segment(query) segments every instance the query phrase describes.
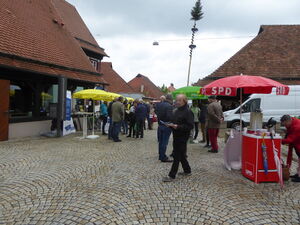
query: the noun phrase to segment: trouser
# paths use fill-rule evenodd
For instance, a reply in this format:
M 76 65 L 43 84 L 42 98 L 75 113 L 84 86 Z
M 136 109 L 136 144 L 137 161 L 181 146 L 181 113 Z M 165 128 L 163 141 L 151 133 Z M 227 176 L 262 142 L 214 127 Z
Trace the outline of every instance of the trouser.
M 107 118 L 108 117 L 104 116 L 102 118 L 102 133 L 105 134 L 105 126 L 107 122 Z
M 141 138 L 143 138 L 144 132 L 144 121 L 146 120 L 142 119 L 137 119 L 139 120 L 136 120 L 137 131 L 136 132 L 136 137 L 137 139 L 140 135 Z
M 297 173 L 300 177 L 300 152 L 298 152 L 295 148 L 296 152 L 296 153 L 298 157 L 298 164 Z
M 123 120 L 122 123 L 123 133 L 126 134 L 128 133 L 128 124 L 127 120 Z
M 167 127 L 164 125 L 159 125 L 158 130 L 158 138 L 159 144 L 158 142 L 159 156 L 159 160 L 166 160 L 168 157 L 166 155 L 167 146 L 169 141 L 169 138 L 171 134 L 172 130 L 171 128 Z
M 208 128 L 205 128 L 206 140 L 206 145 L 209 145 L 210 143 L 209 135 Z
M 209 137 L 213 152 L 214 151 L 218 151 L 218 149 L 217 138 L 219 133 L 219 129 L 217 128 L 208 128 Z
M 134 128 L 135 124 L 135 120 L 130 120 L 129 123 L 129 132 L 128 136 L 131 137 L 131 133 L 134 138 L 136 132 Z
M 121 127 L 121 122 L 113 122 L 112 127 L 112 139 L 115 141 L 119 140 L 119 134 Z
M 199 122 L 195 122 L 194 125 L 195 132 L 194 134 L 194 138 L 195 140 L 198 136 L 199 130 Z
M 202 139 L 205 143 L 206 139 L 206 134 L 205 123 L 200 123 L 201 131 L 202 135 Z
M 109 118 L 109 128 L 108 135 L 108 139 L 112 139 L 112 131 L 113 125 L 112 118 Z
M 174 178 L 175 178 L 178 171 L 179 163 L 181 163 L 183 170 L 186 173 L 191 173 L 191 169 L 189 164 L 187 160 L 187 154 L 186 156 L 187 150 L 187 144 L 188 138 L 182 139 L 181 138 L 179 139 L 175 137 L 173 140 L 173 149 L 174 158 L 171 170 L 169 173 L 169 177 Z

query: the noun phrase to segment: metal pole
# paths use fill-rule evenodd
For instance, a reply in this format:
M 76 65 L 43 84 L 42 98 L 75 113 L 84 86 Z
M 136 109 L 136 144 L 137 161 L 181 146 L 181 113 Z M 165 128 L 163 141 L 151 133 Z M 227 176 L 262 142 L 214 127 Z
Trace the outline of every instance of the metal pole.
M 189 45 L 190 51 L 190 55 L 189 64 L 188 71 L 187 86 L 189 86 L 190 76 L 191 65 L 192 59 L 192 55 L 193 49 L 197 46 L 195 45 L 194 44 L 194 40 L 195 32 L 199 31 L 198 30 L 196 27 L 196 21 L 195 21 L 192 29 L 192 33 L 191 44 Z

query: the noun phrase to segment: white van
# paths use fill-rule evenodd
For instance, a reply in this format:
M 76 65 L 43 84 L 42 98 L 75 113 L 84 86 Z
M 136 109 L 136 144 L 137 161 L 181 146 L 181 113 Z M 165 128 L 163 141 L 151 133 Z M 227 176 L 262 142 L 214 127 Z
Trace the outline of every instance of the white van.
M 258 109 L 261 109 L 263 114 L 263 123 L 267 122 L 273 116 L 275 120 L 279 122 L 281 117 L 286 114 L 293 116 L 300 116 L 300 85 L 296 85 L 294 86 L 289 86 L 290 90 L 288 95 L 276 95 L 276 88 L 273 89 L 271 94 L 252 94 L 242 105 L 235 109 L 224 112 L 224 119 L 227 123 L 227 128 L 235 128 L 239 126 L 240 120 L 240 108 L 242 108 L 242 118 L 243 126 L 247 126 L 250 122 L 250 112 L 254 112 Z

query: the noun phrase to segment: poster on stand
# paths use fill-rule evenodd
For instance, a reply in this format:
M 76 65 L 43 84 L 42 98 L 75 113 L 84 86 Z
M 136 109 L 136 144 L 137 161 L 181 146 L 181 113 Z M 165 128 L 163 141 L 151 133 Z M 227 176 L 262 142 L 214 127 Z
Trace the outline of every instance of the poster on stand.
M 65 118 L 66 118 L 63 122 L 63 136 L 71 134 L 76 132 L 72 117 L 71 116 L 72 102 L 72 98 L 71 91 L 67 91 L 66 94 L 66 108 L 65 112 L 66 112 Z

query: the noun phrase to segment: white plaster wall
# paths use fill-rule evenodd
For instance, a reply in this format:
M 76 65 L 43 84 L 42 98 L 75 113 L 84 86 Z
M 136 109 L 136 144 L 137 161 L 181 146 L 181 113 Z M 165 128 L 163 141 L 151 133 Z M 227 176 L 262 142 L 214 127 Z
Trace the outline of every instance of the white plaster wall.
M 9 124 L 9 139 L 20 138 L 25 137 L 29 137 L 40 136 L 40 132 L 41 133 L 49 132 L 51 127 L 51 120 L 47 120 L 45 121 L 26 122 L 22 123 L 15 123 Z

